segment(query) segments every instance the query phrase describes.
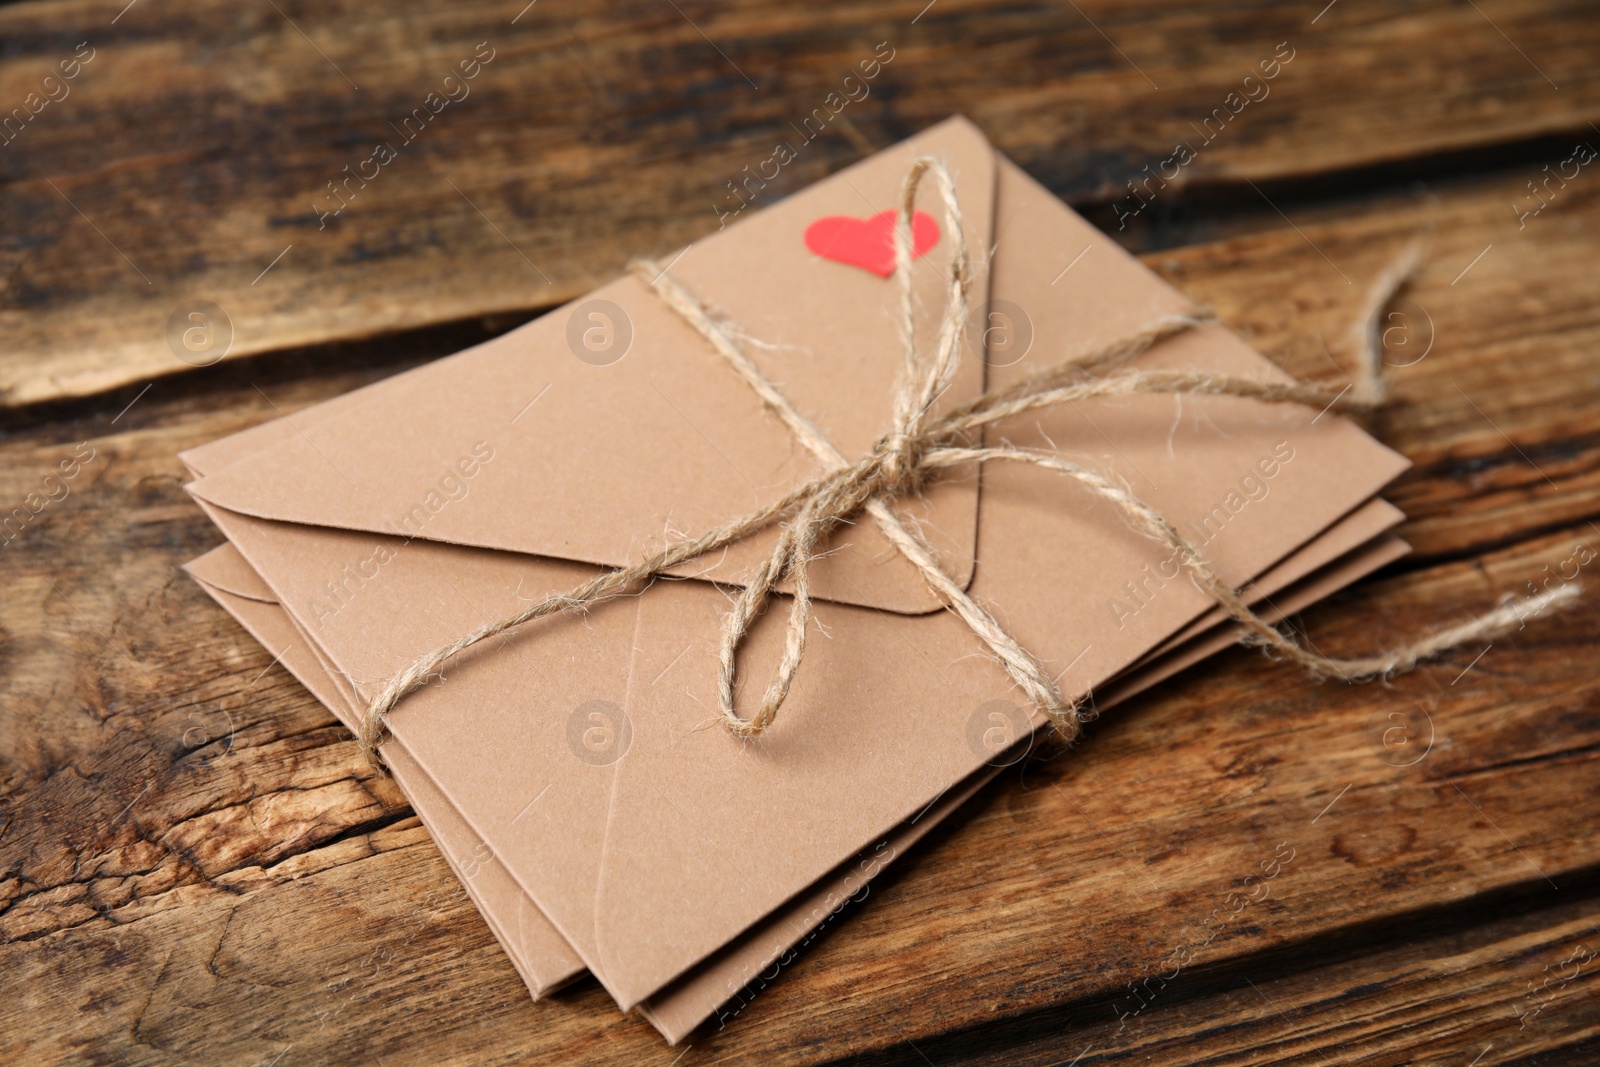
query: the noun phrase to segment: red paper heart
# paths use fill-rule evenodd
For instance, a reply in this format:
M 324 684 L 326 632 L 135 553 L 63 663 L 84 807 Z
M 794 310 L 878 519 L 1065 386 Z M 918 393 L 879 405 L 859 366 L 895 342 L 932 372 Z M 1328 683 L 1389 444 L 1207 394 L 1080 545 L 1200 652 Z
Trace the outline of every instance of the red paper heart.
M 895 263 L 894 236 L 897 214 L 895 210 L 887 210 L 865 219 L 848 216 L 829 216 L 818 219 L 807 227 L 804 237 L 807 248 L 814 253 L 828 259 L 863 268 L 886 278 L 893 274 Z M 915 211 L 912 220 L 912 259 L 922 257 L 938 242 L 940 234 L 938 223 L 925 212 Z

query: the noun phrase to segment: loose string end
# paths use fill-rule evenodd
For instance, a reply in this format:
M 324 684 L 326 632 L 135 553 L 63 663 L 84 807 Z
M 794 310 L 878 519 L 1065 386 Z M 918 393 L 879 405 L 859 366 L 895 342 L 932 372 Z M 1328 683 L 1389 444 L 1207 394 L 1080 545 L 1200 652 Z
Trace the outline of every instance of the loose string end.
M 1518 600 L 1509 594 L 1494 608 L 1466 621 L 1373 656 L 1346 659 L 1330 657 L 1307 651 L 1297 642 L 1283 635 L 1274 627 L 1269 628 L 1279 639 L 1274 641 L 1258 632 L 1245 635 L 1244 642 L 1264 645 L 1267 653 L 1278 652 L 1295 661 L 1315 677 L 1357 683 L 1378 679 L 1386 680 L 1414 669 L 1422 663 L 1465 645 L 1494 640 L 1524 626 L 1529 619 L 1569 609 L 1577 605 L 1581 598 L 1581 584 L 1576 582 Z
M 1344 407 L 1370 411 L 1382 405 L 1388 399 L 1388 384 L 1383 372 L 1384 331 L 1383 316 L 1397 294 L 1420 274 L 1425 262 L 1425 240 L 1419 236 L 1410 240 L 1401 251 L 1371 282 L 1362 305 L 1362 312 L 1355 320 L 1352 331 L 1356 336 L 1358 359 L 1357 371 Z

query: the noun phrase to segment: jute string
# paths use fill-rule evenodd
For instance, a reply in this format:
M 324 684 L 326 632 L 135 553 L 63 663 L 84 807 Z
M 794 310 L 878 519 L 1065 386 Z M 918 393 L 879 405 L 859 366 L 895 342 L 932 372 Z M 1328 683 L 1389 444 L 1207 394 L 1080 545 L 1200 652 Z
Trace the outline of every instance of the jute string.
M 893 394 L 891 428 L 858 461 L 849 461 L 748 358 L 731 329 L 653 262 L 635 261 L 629 269 L 707 342 L 817 460 L 823 472 L 770 505 L 691 538 L 676 540 L 631 566 L 609 570 L 563 593 L 547 596 L 421 656 L 392 678 L 371 701 L 357 738 L 374 767 L 387 716 L 402 697 L 422 685 L 456 655 L 484 640 L 547 616 L 582 611 L 640 588 L 673 569 L 781 523 L 775 548 L 738 593 L 725 617 L 719 657 L 719 707 L 724 724 L 737 736 L 758 736 L 774 722 L 802 662 L 811 612 L 810 567 L 832 530 L 864 513 L 921 575 L 936 598 L 963 621 L 1066 742 L 1076 737 L 1085 721 L 1084 699 L 1066 699 L 1046 668 L 944 571 L 927 545 L 890 507 L 895 500 L 916 495 L 943 469 L 984 462 L 1024 463 L 1068 477 L 1113 505 L 1134 529 L 1172 552 L 1198 587 L 1244 628 L 1242 642 L 1259 645 L 1319 676 L 1355 681 L 1396 674 L 1459 644 L 1495 638 L 1548 609 L 1572 604 L 1580 591 L 1574 583 L 1515 602 L 1508 600 L 1483 615 L 1392 649 L 1357 658 L 1330 658 L 1308 649 L 1261 618 L 1164 516 L 1115 479 L 1051 452 L 1001 445 L 973 446 L 978 430 L 1032 410 L 1097 398 L 1154 394 L 1235 397 L 1349 410 L 1376 407 L 1386 395 L 1380 371 L 1379 323 L 1384 308 L 1421 265 L 1417 245 L 1375 280 L 1366 298 L 1356 381 L 1342 389 L 1198 371 L 1119 369 L 1159 342 L 1209 320 L 1198 312 L 1160 318 L 1135 333 L 936 415 L 934 409 L 956 374 L 969 307 L 973 271 L 952 177 L 938 161 L 923 157 L 912 164 L 903 183 L 894 237 L 902 365 Z M 911 263 L 911 223 L 918 187 L 931 175 L 941 199 L 953 256 L 933 352 L 920 353 L 916 342 Z M 739 650 L 778 585 L 786 580 L 792 589 L 782 655 L 757 709 L 747 717 L 736 708 Z

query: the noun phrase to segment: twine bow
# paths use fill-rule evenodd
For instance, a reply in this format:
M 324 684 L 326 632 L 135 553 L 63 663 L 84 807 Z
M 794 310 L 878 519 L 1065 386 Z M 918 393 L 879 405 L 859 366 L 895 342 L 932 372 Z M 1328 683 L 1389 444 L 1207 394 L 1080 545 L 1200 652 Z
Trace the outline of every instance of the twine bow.
M 387 682 L 366 711 L 357 740 L 375 767 L 386 716 L 405 694 L 418 687 L 460 651 L 514 627 L 559 613 L 581 611 L 638 588 L 658 576 L 781 522 L 781 532 L 770 555 L 748 580 L 725 617 L 720 652 L 719 705 L 725 725 L 738 736 L 757 736 L 772 725 L 802 662 L 811 611 L 810 567 L 831 531 L 864 512 L 919 573 L 938 600 L 963 620 L 1066 742 L 1076 737 L 1085 721 L 1082 699 L 1066 699 L 1051 675 L 942 569 L 926 544 L 895 513 L 891 503 L 917 494 L 944 469 L 980 462 L 1022 462 L 1066 476 L 1113 504 L 1136 530 L 1170 550 L 1201 589 L 1244 628 L 1242 641 L 1265 647 L 1319 675 L 1353 681 L 1400 672 L 1461 643 L 1495 637 L 1548 608 L 1572 603 L 1579 591 L 1571 584 L 1513 603 L 1507 600 L 1486 614 L 1395 649 L 1360 658 L 1335 659 L 1310 651 L 1255 614 L 1168 520 L 1116 480 L 1051 452 L 971 442 L 984 427 L 1029 411 L 1098 397 L 1160 394 L 1234 397 L 1344 409 L 1370 409 L 1384 398 L 1374 326 L 1388 301 L 1421 267 L 1417 245 L 1376 280 L 1367 299 L 1358 378 L 1344 389 L 1194 371 L 1119 369 L 1157 343 L 1209 320 L 1198 312 L 1164 317 L 1088 356 L 1051 365 L 1004 389 L 991 391 L 939 415 L 933 411 L 955 375 L 968 316 L 972 270 L 954 181 L 942 163 L 927 157 L 914 160 L 903 182 L 894 242 L 900 301 L 901 365 L 893 398 L 891 427 L 859 461 L 845 458 L 748 358 L 729 329 L 654 263 L 636 260 L 629 269 L 704 338 L 822 466 L 824 472 L 772 504 L 695 537 L 672 542 L 639 563 L 605 572 L 562 594 L 548 596 L 422 656 Z M 953 252 L 934 351 L 924 356 L 916 345 L 911 265 L 911 221 L 918 187 L 931 174 L 938 186 Z M 782 657 L 756 711 L 745 717 L 735 707 L 738 651 L 778 585 L 786 580 L 793 588 Z

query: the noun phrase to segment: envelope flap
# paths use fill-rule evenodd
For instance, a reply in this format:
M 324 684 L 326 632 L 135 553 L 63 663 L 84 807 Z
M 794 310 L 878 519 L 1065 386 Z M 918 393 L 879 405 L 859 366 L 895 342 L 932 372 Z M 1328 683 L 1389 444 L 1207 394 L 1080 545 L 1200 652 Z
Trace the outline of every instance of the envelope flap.
M 201 583 L 212 586 L 239 597 L 268 604 L 278 604 L 278 597 L 231 543 L 224 543 L 202 556 L 183 565 L 183 569 Z
M 706 342 L 641 281 L 629 275 L 493 341 L 321 405 L 276 442 L 197 480 L 191 491 L 213 505 L 264 518 L 377 532 L 617 566 L 633 563 L 670 538 L 701 533 L 775 501 L 823 469 Z M 897 281 L 808 251 L 804 231 L 819 218 L 844 215 L 864 220 L 894 207 L 908 163 L 919 154 L 939 157 L 955 177 L 969 248 L 981 267 L 993 235 L 994 151 L 972 124 L 956 118 L 768 208 L 754 211 L 664 263 L 672 276 L 740 330 L 750 357 L 847 458 L 863 455 L 889 427 L 892 390 L 901 361 Z M 813 572 L 813 593 L 821 598 L 911 614 L 939 608 L 920 576 L 868 522 L 842 528 Z M 978 481 L 975 470 L 958 471 L 903 507 L 957 581 L 970 582 L 975 552 Z M 932 347 L 954 242 L 944 233 L 913 268 L 920 345 Z M 968 400 L 983 390 L 987 273 L 979 277 L 961 372 L 942 403 Z M 775 530 L 685 567 L 683 573 L 736 584 L 771 547 Z M 919 193 L 918 206 L 944 227 L 938 192 L 930 180 Z

